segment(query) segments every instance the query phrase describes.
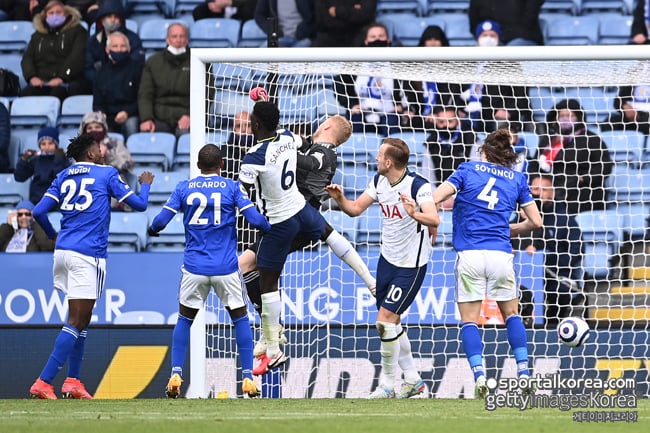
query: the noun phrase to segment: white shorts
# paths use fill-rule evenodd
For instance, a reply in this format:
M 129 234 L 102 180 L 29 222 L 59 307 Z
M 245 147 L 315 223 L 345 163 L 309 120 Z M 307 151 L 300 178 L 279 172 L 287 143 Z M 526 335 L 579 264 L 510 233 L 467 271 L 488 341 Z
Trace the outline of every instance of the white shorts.
M 517 298 L 518 292 L 513 263 L 513 254 L 501 251 L 487 250 L 469 250 L 458 252 L 455 267 L 456 289 L 456 302 L 461 303 L 465 302 L 480 301 L 487 298 L 497 301 L 507 301 Z
M 54 279 L 54 288 L 66 294 L 68 299 L 96 299 L 100 298 L 104 288 L 106 273 L 106 260 L 103 258 L 96 258 L 68 250 L 54 250 L 54 257 L 53 271 Z
M 245 296 L 245 287 L 239 270 L 229 275 L 215 276 L 207 276 L 192 274 L 182 267 L 182 277 L 179 292 L 179 303 L 187 307 L 195 309 L 202 309 L 210 292 L 211 288 L 213 288 L 223 306 L 228 307 L 232 310 L 239 308 L 246 305 Z

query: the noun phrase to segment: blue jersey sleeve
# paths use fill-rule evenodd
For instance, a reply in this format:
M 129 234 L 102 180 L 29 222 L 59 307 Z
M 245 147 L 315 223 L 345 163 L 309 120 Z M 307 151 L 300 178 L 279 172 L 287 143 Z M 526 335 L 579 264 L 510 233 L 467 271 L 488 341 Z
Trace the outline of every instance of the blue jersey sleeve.
M 47 213 L 55 207 L 58 202 L 49 196 L 44 196 L 34 208 L 33 211 L 33 215 L 35 219 L 45 232 L 49 239 L 53 239 L 56 232 L 48 218 Z
M 187 181 L 183 181 L 185 182 L 181 182 L 177 185 L 167 201 L 163 207 L 175 213 L 177 213 L 183 209 L 183 197 L 184 193 L 187 189 Z
M 522 173 L 519 177 L 519 191 L 518 202 L 520 206 L 525 205 L 529 203 L 534 202 L 534 197 L 533 197 L 528 184 L 527 175 Z

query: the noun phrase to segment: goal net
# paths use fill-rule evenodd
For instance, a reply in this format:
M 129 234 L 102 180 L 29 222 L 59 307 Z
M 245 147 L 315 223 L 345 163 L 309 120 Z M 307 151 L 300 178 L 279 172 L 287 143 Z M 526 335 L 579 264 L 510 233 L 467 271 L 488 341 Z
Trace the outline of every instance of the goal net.
M 236 114 L 254 108 L 247 92 L 255 86 L 265 87 L 281 111 L 281 125 L 308 136 L 323 120 L 338 113 L 353 120 L 354 134 L 338 149 L 339 165 L 334 179 L 351 199 L 362 193 L 376 171 L 375 156 L 385 135 L 402 138 L 411 149 L 410 167 L 438 185 L 462 162 L 476 157 L 482 140 L 495 128 L 511 127 L 514 148 L 521 155 L 518 169 L 528 171 L 531 183 L 537 177 L 545 229 L 513 242 L 515 268 L 521 292 L 521 314 L 527 327 L 532 375 L 556 374 L 565 378 L 627 379 L 625 391 L 648 396 L 650 293 L 645 244 L 650 193 L 650 156 L 647 139 L 650 104 L 650 48 L 621 46 L 553 47 L 478 48 L 222 49 L 192 49 L 191 74 L 191 160 L 194 168 L 199 147 L 208 142 L 220 145 L 227 142 Z M 286 398 L 365 397 L 376 387 L 380 370 L 380 343 L 375 326 L 376 310 L 373 299 L 361 279 L 323 244 L 290 254 L 280 281 L 289 360 L 274 377 L 262 377 L 270 393 Z M 423 397 L 473 398 L 474 380 L 460 342 L 460 318 L 454 302 L 454 253 L 451 240 L 452 209 L 445 209 L 426 277 L 420 293 L 402 319 L 412 343 L 413 354 L 428 388 Z M 240 394 L 241 374 L 229 316 L 215 298 L 210 301 L 204 317 L 193 328 L 188 397 L 206 397 L 227 390 L 231 396 Z M 357 218 L 348 217 L 326 201 L 321 211 L 331 225 L 349 239 L 374 273 L 379 253 L 381 209 L 375 204 Z M 487 376 L 496 379 L 516 377 L 516 367 L 497 305 L 487 298 L 483 304 L 480 329 Z M 572 349 L 558 340 L 557 322 L 568 316 L 584 317 L 592 328 L 586 345 Z M 251 308 L 255 340 L 260 336 L 259 319 Z M 583 392 L 581 384 L 557 392 Z

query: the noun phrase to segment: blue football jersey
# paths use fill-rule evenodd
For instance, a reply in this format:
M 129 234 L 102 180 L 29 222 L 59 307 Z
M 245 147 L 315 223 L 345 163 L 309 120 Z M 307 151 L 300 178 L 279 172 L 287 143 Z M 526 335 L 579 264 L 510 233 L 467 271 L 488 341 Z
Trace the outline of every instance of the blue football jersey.
M 238 270 L 237 253 L 237 234 L 236 225 L 237 207 L 241 211 L 254 206 L 240 183 L 217 175 L 204 175 L 179 183 L 166 203 L 163 207 L 175 213 L 184 212 L 183 218 L 185 229 L 186 246 L 184 254 L 184 265 L 186 270 L 194 274 L 211 276 L 230 274 Z
M 61 227 L 56 242 L 56 249 L 75 251 L 92 257 L 103 258 L 107 257 L 107 249 L 109 229 L 111 215 L 110 198 L 114 197 L 121 202 L 134 193 L 131 189 L 120 177 L 118 172 L 114 167 L 82 162 L 73 165 L 60 172 L 53 181 L 45 195 L 58 202 L 61 215 Z
M 454 201 L 453 210 L 453 246 L 457 251 L 470 250 L 494 250 L 512 252 L 509 223 L 510 219 L 518 204 L 522 206 L 534 201 L 527 182 L 526 174 L 487 162 L 472 161 L 462 163 L 454 173 L 447 180 L 456 190 L 457 194 Z

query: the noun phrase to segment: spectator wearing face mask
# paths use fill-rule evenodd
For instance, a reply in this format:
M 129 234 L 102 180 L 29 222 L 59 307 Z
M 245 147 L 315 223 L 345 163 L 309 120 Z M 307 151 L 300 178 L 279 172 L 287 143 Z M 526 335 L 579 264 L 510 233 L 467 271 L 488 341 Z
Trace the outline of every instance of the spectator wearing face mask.
M 106 49 L 108 37 L 111 33 L 119 31 L 127 37 L 129 46 L 129 55 L 135 63 L 140 63 L 142 68 L 144 64 L 145 56 L 141 40 L 136 33 L 126 28 L 126 13 L 121 0 L 103 0 L 97 14 L 97 18 L 95 22 L 96 32 L 87 40 L 85 55 L 85 64 L 84 71 L 85 77 L 89 82 L 94 83 L 95 75 L 102 65 L 109 61 L 108 53 Z
M 612 170 L 613 164 L 606 146 L 599 136 L 588 129 L 585 123 L 585 113 L 578 101 L 574 99 L 566 99 L 561 101 L 548 113 L 546 118 L 548 134 L 541 136 L 537 153 L 529 165 L 528 171 L 530 175 L 543 174 L 552 176 L 556 199 L 564 201 L 569 214 L 574 214 L 585 210 L 604 209 L 606 202 L 605 182 Z
M 105 49 L 108 59 L 97 72 L 93 88 L 93 110 L 105 113 L 109 132 L 120 132 L 126 140 L 131 134 L 138 132 L 139 127 L 138 108 L 138 91 L 144 64 L 130 56 L 131 51 L 128 37 L 119 31 L 109 33 L 107 44 Z
M 539 21 L 539 16 L 544 0 L 470 0 L 469 9 L 469 14 L 470 31 L 474 32 L 479 24 L 488 20 L 498 22 L 502 31 L 500 37 L 500 42 L 505 45 L 543 45 L 543 37 Z
M 70 165 L 63 149 L 59 148 L 59 133 L 57 129 L 53 127 L 43 127 L 37 134 L 39 151 L 31 149 L 25 151 L 17 163 L 14 173 L 15 180 L 19 182 L 24 182 L 31 178 L 29 196 L 29 200 L 33 203 L 38 203 L 58 173 Z
M 65 6 L 60 0 L 50 0 L 43 10 L 34 17 L 33 22 L 35 30 L 23 55 L 21 65 L 24 78 L 28 84 L 21 92 L 21 96 L 47 95 L 56 96 L 62 101 L 68 96 L 79 94 L 91 94 L 90 86 L 83 74 L 85 50 L 87 38 L 87 32 L 81 24 L 81 17 L 79 11 L 69 6 Z
M 8 213 L 7 218 L 7 222 L 0 225 L 0 252 L 13 253 L 52 251 L 54 250 L 55 241 L 48 238 L 44 231 L 40 226 L 33 218 L 32 213 L 34 206 L 29 200 L 23 200 L 17 204 L 16 210 Z
M 101 112 L 91 112 L 85 114 L 80 125 L 78 133 L 80 135 L 84 133 L 91 135 L 95 141 L 99 144 L 101 153 L 104 159 L 103 163 L 115 167 L 119 172 L 123 180 L 127 180 L 130 172 L 133 167 L 134 162 L 130 153 L 125 145 L 123 140 L 108 135 L 108 127 L 105 114 Z

